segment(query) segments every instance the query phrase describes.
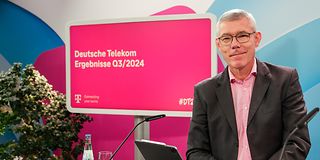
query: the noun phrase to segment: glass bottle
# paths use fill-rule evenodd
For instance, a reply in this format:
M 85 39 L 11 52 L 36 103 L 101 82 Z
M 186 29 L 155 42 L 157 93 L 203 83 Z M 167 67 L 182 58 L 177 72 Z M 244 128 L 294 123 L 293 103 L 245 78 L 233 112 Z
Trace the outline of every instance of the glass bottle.
M 83 156 L 82 160 L 94 160 L 94 157 L 92 147 L 91 138 L 91 134 L 85 134 L 85 144 L 84 149 Z

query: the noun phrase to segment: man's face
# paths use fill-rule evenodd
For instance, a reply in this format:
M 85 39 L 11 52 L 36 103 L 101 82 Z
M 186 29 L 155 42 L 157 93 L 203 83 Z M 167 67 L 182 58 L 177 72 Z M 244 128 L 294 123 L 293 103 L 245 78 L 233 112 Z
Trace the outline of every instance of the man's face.
M 231 69 L 236 69 L 241 70 L 253 66 L 255 54 L 255 50 L 258 46 L 260 42 L 261 38 L 261 32 L 254 32 L 253 25 L 247 18 L 241 18 L 243 19 L 232 21 L 227 21 L 220 23 L 219 28 L 219 33 L 216 40 L 216 45 L 222 54 L 226 62 Z M 223 39 L 225 43 L 231 40 L 230 45 L 222 42 Z M 220 36 L 220 40 L 218 39 Z M 231 36 L 238 36 L 234 37 Z

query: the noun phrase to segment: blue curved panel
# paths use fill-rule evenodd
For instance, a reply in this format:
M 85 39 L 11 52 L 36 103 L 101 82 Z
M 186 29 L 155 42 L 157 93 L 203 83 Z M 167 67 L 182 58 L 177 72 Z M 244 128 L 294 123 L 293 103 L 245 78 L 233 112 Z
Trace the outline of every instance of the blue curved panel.
M 316 31 L 320 28 L 320 19 L 316 19 L 318 20 L 313 21 L 294 30 L 286 34 L 258 51 L 257 56 L 259 59 L 270 62 L 275 64 L 279 64 L 296 68 L 298 70 L 303 91 L 306 91 L 312 87 L 320 82 L 320 71 L 318 62 L 320 58 L 320 47 L 319 49 L 320 43 L 319 39 L 320 35 L 320 32 Z
M 50 27 L 37 17 L 25 10 L 8 1 L 0 1 L 0 12 L 1 10 L 0 19 L 0 52 L 7 61 L 11 64 L 14 62 L 21 62 L 25 64 L 29 64 L 33 63 L 38 56 L 40 54 L 44 51 L 64 45 L 63 41 L 60 38 Z

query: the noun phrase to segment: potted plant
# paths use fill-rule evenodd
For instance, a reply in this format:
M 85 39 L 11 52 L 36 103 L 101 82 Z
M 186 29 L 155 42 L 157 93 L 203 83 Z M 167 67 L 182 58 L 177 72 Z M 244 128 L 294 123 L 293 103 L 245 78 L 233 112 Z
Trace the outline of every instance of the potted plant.
M 91 117 L 84 114 L 70 113 L 66 108 L 66 99 L 64 95 L 52 89 L 52 87 L 47 81 L 45 77 L 41 75 L 32 65 L 28 65 L 23 69 L 22 64 L 16 63 L 6 72 L 0 72 L 0 134 L 3 134 L 5 130 L 9 130 L 17 135 L 18 140 L 12 140 L 3 144 L 0 144 L 0 159 L 12 159 L 16 158 L 21 159 L 77 159 L 78 155 L 82 153 L 83 149 L 84 141 L 78 138 L 78 134 L 83 127 L 83 123 L 92 121 Z M 54 154 L 54 150 L 60 152 L 59 156 Z

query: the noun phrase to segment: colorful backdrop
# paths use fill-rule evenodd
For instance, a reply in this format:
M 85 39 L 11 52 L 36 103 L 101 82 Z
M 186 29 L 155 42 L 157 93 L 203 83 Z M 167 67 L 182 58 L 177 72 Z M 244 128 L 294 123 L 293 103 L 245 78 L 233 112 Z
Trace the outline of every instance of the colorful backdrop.
M 309 111 L 320 106 L 320 70 L 317 62 L 320 58 L 319 39 L 320 18 L 319 1 L 315 0 L 302 1 L 294 0 L 281 0 L 258 1 L 250 0 L 245 1 L 227 0 L 205 0 L 201 1 L 179 0 L 172 2 L 166 2 L 158 0 L 148 0 L 134 1 L 130 0 L 108 1 L 98 0 L 94 1 L 86 0 L 80 2 L 72 0 L 39 1 L 35 0 L 23 1 L 14 0 L 10 1 L 0 1 L 0 70 L 5 71 L 15 62 L 21 62 L 25 64 L 34 64 L 47 78 L 56 90 L 65 93 L 65 49 L 64 44 L 66 23 L 70 21 L 118 18 L 139 17 L 148 16 L 159 13 L 169 14 L 190 13 L 211 13 L 219 17 L 224 11 L 234 8 L 241 8 L 253 13 L 257 21 L 257 28 L 263 33 L 263 39 L 257 53 L 257 57 L 261 60 L 297 68 L 307 105 Z M 93 139 L 93 148 L 96 154 L 99 150 L 115 150 L 125 136 L 133 128 L 133 116 L 91 115 L 94 119 L 93 123 L 86 124 L 80 136 L 84 137 L 84 133 L 92 133 Z M 181 154 L 185 157 L 187 135 L 190 118 L 178 118 L 169 117 L 151 123 L 150 139 L 177 146 Z M 319 114 L 309 125 L 312 142 L 312 147 L 308 159 L 313 160 L 320 158 L 320 128 L 318 124 L 320 120 Z M 133 136 L 117 154 L 117 159 L 133 159 Z M 1 144 L 9 139 L 16 139 L 12 133 L 7 133 L 0 138 Z M 224 68 L 225 63 L 221 61 L 219 71 Z

